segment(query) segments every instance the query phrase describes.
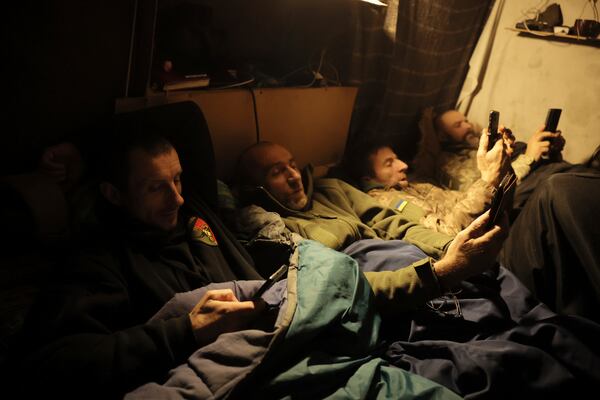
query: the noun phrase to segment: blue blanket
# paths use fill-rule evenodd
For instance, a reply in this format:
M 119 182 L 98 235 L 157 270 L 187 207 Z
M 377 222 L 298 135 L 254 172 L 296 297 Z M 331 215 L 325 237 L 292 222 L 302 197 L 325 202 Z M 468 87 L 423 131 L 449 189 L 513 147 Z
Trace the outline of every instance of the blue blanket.
M 453 294 L 435 299 L 419 310 L 384 321 L 382 331 L 388 345 L 384 358 L 399 367 L 428 378 L 445 386 L 466 398 L 538 398 L 544 396 L 566 397 L 581 390 L 594 391 L 600 383 L 600 324 L 575 316 L 558 315 L 534 297 L 508 269 L 498 267 L 464 282 Z M 364 240 L 355 243 L 343 251 L 355 258 L 363 271 L 376 271 L 403 267 L 419 258 L 420 250 L 409 244 L 398 241 L 382 241 Z

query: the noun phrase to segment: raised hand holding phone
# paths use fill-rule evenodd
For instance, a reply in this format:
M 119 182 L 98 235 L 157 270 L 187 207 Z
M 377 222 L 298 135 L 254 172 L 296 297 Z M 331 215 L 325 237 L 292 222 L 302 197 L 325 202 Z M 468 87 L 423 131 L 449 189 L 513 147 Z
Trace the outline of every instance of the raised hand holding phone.
M 547 113 L 544 129 L 545 132 L 557 133 L 557 128 L 560 117 L 563 109 L 555 108 L 550 108 Z M 555 159 L 560 158 L 560 151 L 562 150 L 562 146 L 564 146 L 564 139 L 562 144 L 557 141 L 562 138 L 551 137 L 547 139 L 550 143 L 550 149 L 548 153 L 542 157 L 546 159 Z
M 551 107 L 548 111 L 545 124 L 544 131 L 553 132 L 551 133 L 556 133 L 558 124 L 562 111 L 562 109 L 552 108 Z

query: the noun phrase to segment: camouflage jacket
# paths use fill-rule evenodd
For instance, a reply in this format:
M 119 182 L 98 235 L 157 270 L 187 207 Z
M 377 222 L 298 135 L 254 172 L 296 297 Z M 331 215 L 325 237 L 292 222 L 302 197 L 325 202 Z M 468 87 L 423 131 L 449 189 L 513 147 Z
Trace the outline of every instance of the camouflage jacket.
M 441 186 L 455 190 L 464 191 L 468 190 L 476 181 L 480 179 L 481 174 L 477 166 L 477 149 L 470 147 L 456 147 L 443 151 L 439 155 L 438 176 L 436 177 Z M 517 177 L 517 183 L 520 183 L 530 172 L 533 161 L 534 160 L 522 153 L 511 162 L 511 166 Z
M 373 182 L 366 183 L 362 189 L 384 206 L 396 209 L 401 212 L 415 206 L 423 210 L 422 216 L 419 222 L 424 226 L 433 230 L 453 236 L 467 226 L 489 207 L 494 191 L 493 187 L 479 178 L 464 192 L 455 190 L 443 189 L 429 183 L 412 183 L 406 188 L 400 189 L 382 186 Z

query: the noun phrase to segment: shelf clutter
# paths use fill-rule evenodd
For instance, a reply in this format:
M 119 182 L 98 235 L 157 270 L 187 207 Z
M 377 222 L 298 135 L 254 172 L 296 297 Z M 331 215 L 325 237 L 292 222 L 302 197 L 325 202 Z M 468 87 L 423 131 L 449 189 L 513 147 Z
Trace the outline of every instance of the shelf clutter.
M 579 44 L 589 45 L 597 47 L 600 47 L 600 39 L 596 38 L 574 35 L 570 34 L 531 30 L 515 28 L 510 27 L 505 29 L 517 32 L 522 35 L 532 37 L 542 38 L 550 40 L 572 43 Z
M 565 26 L 561 6 L 557 3 L 553 3 L 549 5 L 543 10 L 536 10 L 534 18 L 527 19 L 517 22 L 514 28 L 506 28 L 517 32 L 521 35 L 532 37 L 542 38 L 550 40 L 596 46 L 600 45 L 600 23 L 599 14 L 594 0 L 592 4 L 592 10 L 594 14 L 594 19 L 575 19 L 573 26 Z

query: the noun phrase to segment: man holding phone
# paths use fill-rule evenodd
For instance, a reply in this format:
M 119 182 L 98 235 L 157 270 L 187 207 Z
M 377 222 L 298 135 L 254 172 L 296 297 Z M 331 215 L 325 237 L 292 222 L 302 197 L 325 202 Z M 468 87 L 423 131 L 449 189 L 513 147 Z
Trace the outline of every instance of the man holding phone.
M 476 128 L 460 111 L 452 109 L 434 115 L 433 109 L 429 108 L 424 110 L 419 126 L 421 133 L 421 139 L 418 152 L 412 163 L 414 174 L 420 178 L 434 181 L 439 185 L 446 188 L 463 191 L 468 189 L 480 176 L 476 166 L 476 154 L 480 137 Z M 561 153 L 565 145 L 565 140 L 560 131 L 547 131 L 544 124 L 530 137 L 527 143 L 515 142 L 515 137 L 509 129 L 504 129 L 502 135 L 507 145 L 514 146 L 511 155 L 511 164 L 520 184 L 535 170 L 541 166 L 563 160 Z M 558 168 L 566 167 L 566 163 Z

